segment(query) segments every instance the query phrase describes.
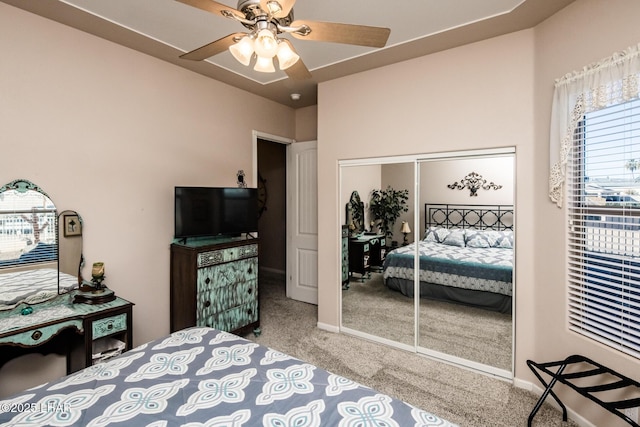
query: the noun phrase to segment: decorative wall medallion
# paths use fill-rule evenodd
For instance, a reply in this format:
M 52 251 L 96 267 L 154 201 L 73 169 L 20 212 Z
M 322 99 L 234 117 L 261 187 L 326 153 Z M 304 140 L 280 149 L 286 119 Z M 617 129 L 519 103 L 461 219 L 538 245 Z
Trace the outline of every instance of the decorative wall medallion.
M 502 188 L 502 185 L 499 185 L 492 182 L 487 183 L 487 180 L 483 178 L 483 176 L 475 172 L 471 172 L 466 176 L 459 182 L 454 182 L 453 184 L 447 185 L 448 188 L 461 190 L 467 188 L 470 190 L 470 196 L 472 197 L 477 196 L 477 192 L 479 189 L 490 190 L 490 189 L 497 190 Z

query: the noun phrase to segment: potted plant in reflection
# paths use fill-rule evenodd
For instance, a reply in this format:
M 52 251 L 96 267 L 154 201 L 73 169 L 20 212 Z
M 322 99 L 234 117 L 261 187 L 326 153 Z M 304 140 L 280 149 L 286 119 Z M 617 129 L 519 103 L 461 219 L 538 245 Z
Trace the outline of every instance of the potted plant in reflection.
M 393 232 L 393 228 L 401 213 L 408 211 L 407 203 L 409 194 L 409 190 L 395 190 L 390 186 L 383 190 L 373 190 L 371 194 L 370 205 L 369 209 L 373 219 L 379 223 L 379 229 L 387 238 L 391 239 Z

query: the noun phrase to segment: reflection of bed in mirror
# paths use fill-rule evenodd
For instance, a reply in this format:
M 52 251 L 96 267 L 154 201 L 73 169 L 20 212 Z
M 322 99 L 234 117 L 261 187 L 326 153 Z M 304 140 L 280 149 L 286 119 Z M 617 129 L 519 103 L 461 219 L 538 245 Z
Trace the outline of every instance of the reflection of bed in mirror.
M 409 297 L 414 296 L 414 263 L 415 245 L 418 244 L 420 271 L 420 297 L 458 303 L 509 314 L 512 308 L 513 254 L 513 205 L 463 205 L 425 204 L 425 235 L 423 239 L 389 252 L 385 258 L 383 275 L 386 286 Z
M 78 277 L 60 272 L 60 276 L 57 269 L 48 268 L 30 269 L 29 270 L 0 274 L 0 310 L 8 310 L 13 308 L 22 303 L 29 305 L 46 301 L 57 296 L 59 292 L 68 292 L 78 287 Z

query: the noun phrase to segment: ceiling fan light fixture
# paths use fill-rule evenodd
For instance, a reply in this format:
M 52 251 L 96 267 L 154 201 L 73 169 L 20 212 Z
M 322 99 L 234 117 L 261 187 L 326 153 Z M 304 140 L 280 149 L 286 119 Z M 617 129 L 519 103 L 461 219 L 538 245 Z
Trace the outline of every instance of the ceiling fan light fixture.
M 278 42 L 274 34 L 271 30 L 267 29 L 261 29 L 257 34 L 254 44 L 254 48 L 256 53 L 259 57 L 272 58 L 275 56 L 278 50 Z
M 250 37 L 246 36 L 236 43 L 229 46 L 229 50 L 236 60 L 243 64 L 243 65 L 248 66 L 251 60 L 252 56 L 254 52 L 254 44 Z
M 280 69 L 283 70 L 287 69 L 292 66 L 298 61 L 300 57 L 293 51 L 287 42 L 283 41 L 279 43 L 277 54 Z
M 260 72 L 271 73 L 276 71 L 273 63 L 273 59 L 270 57 L 266 57 L 258 56 L 257 59 L 256 63 L 254 67 L 254 70 Z

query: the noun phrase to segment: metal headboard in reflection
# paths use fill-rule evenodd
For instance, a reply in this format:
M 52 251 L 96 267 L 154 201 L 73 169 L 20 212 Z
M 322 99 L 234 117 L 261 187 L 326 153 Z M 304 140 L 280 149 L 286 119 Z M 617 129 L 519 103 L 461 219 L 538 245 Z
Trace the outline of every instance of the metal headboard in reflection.
M 447 228 L 507 230 L 513 230 L 514 218 L 514 210 L 513 205 L 479 205 L 447 204 L 425 204 L 425 227 L 439 226 Z

